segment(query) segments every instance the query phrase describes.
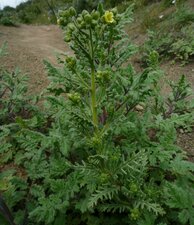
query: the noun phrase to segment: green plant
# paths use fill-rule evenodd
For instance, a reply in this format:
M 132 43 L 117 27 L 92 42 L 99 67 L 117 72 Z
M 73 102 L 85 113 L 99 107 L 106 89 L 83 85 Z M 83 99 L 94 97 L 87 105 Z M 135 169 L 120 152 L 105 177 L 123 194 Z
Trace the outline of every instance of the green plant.
M 7 45 L 6 41 L 0 48 L 0 57 L 4 56 L 6 53 Z
M 36 110 L 36 108 L 32 103 L 33 97 L 31 97 L 27 96 L 27 79 L 26 75 L 22 75 L 19 69 L 15 69 L 15 71 L 11 72 L 6 71 L 2 66 L 0 69 L 0 126 L 6 124 L 8 124 L 15 121 L 16 117 L 21 116 L 24 118 L 28 118 L 32 112 Z M 1 46 L 0 51 L 0 57 L 2 57 L 7 54 L 7 43 L 5 43 Z
M 190 62 L 193 57 L 194 53 L 194 43 L 193 39 L 194 31 L 193 27 L 194 28 L 193 24 L 183 27 L 178 33 L 176 32 L 172 32 L 168 33 L 160 32 L 149 31 L 148 34 L 148 38 L 145 42 L 143 46 L 141 47 L 142 55 L 142 61 L 144 66 L 148 63 L 146 62 L 149 57 L 150 52 L 155 51 L 159 52 L 160 58 L 160 59 L 169 58 L 181 61 L 183 65 L 189 62 Z
M 17 21 L 14 8 L 8 6 L 3 9 L 5 10 L 0 10 L 0 23 L 1 25 L 10 26 L 16 26 L 16 21 Z
M 0 24 L 1 24 L 5 26 L 16 26 L 16 25 L 11 18 L 5 16 L 0 19 Z
M 184 6 L 182 6 L 178 8 L 176 12 L 175 12 L 173 16 L 174 16 L 175 24 L 177 24 L 177 26 L 179 26 L 183 27 L 188 24 L 192 24 L 190 23 L 194 22 L 194 15 L 193 10 L 188 8 Z
M 172 89 L 172 95 L 169 96 L 168 100 L 168 104 L 169 109 L 166 115 L 167 116 L 169 116 L 169 113 L 175 112 L 178 114 L 182 114 L 183 111 L 189 112 L 192 108 L 193 107 L 192 104 L 190 105 L 188 100 L 187 100 L 189 96 L 192 96 L 192 90 L 190 87 L 189 83 L 186 82 L 186 79 L 184 75 L 182 75 L 182 76 L 178 82 L 176 83 L 175 83 L 171 81 L 170 84 L 170 85 Z
M 187 111 L 184 107 L 177 111 L 177 106 L 166 116 L 169 108 L 160 93 L 159 82 L 162 72 L 158 67 L 158 54 L 154 51 L 150 52 L 147 68 L 141 73 L 137 74 L 131 64 L 126 63 L 132 54 L 137 50 L 130 42 L 124 30 L 125 23 L 131 22 L 132 7 L 128 8 L 125 13 L 119 15 L 116 9 L 105 11 L 100 3 L 96 11 L 77 13 L 74 8 L 60 12 L 58 22 L 65 31 L 65 40 L 69 43 L 75 55 L 71 57 L 62 55 L 58 61 L 64 66 L 55 67 L 48 62 L 45 62 L 51 82 L 44 96 L 46 109 L 44 113 L 37 112 L 33 113 L 30 118 L 17 118 L 15 123 L 3 124 L 0 128 L 0 154 L 3 167 L 1 191 L 8 205 L 12 210 L 16 224 L 59 225 L 66 224 L 77 225 L 81 224 L 94 225 L 120 224 L 139 225 L 184 224 L 188 221 L 192 225 L 193 211 L 192 213 L 193 202 L 188 202 L 186 197 L 182 195 L 178 198 L 180 189 L 192 189 L 194 165 L 187 161 L 186 155 L 176 144 L 176 128 L 183 125 L 193 114 L 192 110 Z M 170 105 L 183 100 L 187 95 L 187 86 L 183 79 L 176 85 L 172 85 L 174 96 L 177 92 L 182 98 L 170 98 Z M 176 201 L 176 197 L 184 203 L 182 208 Z M 189 198 L 193 198 L 193 192 L 189 192 Z M 13 169 L 9 172 L 10 163 Z
M 154 4 L 146 8 L 145 9 L 142 13 L 141 17 L 142 19 L 140 20 L 141 22 L 140 26 L 143 31 L 147 31 L 149 29 L 155 29 L 157 26 L 161 21 L 160 15 L 163 13 L 163 6 L 162 8 L 161 4 Z
M 172 47 L 170 51 L 169 52 L 175 55 L 177 59 L 181 60 L 184 64 L 189 62 L 192 57 L 193 59 L 194 53 L 194 41 L 193 37 L 194 33 L 194 24 L 189 25 L 191 26 L 187 26 L 183 28 L 182 27 L 181 33 L 181 37 L 174 42 L 171 46 Z
M 9 128 L 12 127 L 12 123 L 16 121 L 19 123 L 19 121 L 22 121 L 21 116 L 23 119 L 31 117 L 36 111 L 36 115 L 40 115 L 36 110 L 37 107 L 32 104 L 32 97 L 27 97 L 27 86 L 26 79 L 27 81 L 26 75 L 21 75 L 18 69 L 11 73 L 7 71 L 5 71 L 2 66 L 0 69 L 0 133 L 1 145 L 0 156 L 1 154 L 0 161 L 0 168 L 1 172 L 0 177 L 0 187 L 1 193 L 8 190 L 8 194 L 14 194 L 15 189 L 13 187 L 9 182 L 12 178 L 17 180 L 17 178 L 13 176 L 15 172 L 14 169 L 6 170 L 7 166 L 9 169 L 9 162 L 14 158 L 14 152 L 12 152 L 11 141 L 12 143 L 12 135 L 17 129 L 12 130 L 13 133 L 9 132 Z M 0 216 L 0 223 L 6 225 L 8 224 L 15 225 L 13 218 L 13 216 L 9 210 L 9 209 L 1 195 L 0 196 L 0 214 L 3 214 L 4 218 Z M 5 43 L 0 49 L 0 57 L 3 57 L 6 53 L 7 44 Z M 4 134 L 8 135 L 6 141 Z M 5 133 L 1 132 L 5 127 Z M 13 168 L 14 168 L 14 164 L 12 164 Z
M 177 60 L 182 61 L 183 64 L 188 63 L 193 57 L 193 11 L 186 6 L 185 1 L 174 1 L 173 5 L 175 5 L 174 9 L 175 11 L 165 15 L 164 19 L 157 22 L 160 11 L 155 16 L 151 14 L 163 8 L 159 4 L 159 7 L 155 7 L 153 11 L 150 8 L 148 12 L 148 20 L 143 20 L 142 25 L 145 24 L 145 27 L 149 28 L 147 35 L 147 39 L 141 49 L 142 51 L 142 61 L 145 66 L 150 53 L 153 50 L 158 52 L 160 56 L 160 59 L 169 59 L 169 58 Z M 151 23 L 156 19 L 156 24 Z M 157 30 L 155 25 L 156 25 L 157 23 Z M 172 4 L 171 0 L 169 3 Z
M 143 66 L 147 66 L 148 64 L 149 57 L 151 52 L 156 51 L 159 55 L 159 60 L 165 59 L 164 58 L 164 57 L 168 58 L 170 54 L 169 53 L 170 46 L 173 44 L 174 39 L 172 34 L 171 33 L 165 34 L 162 32 L 156 32 L 149 30 L 148 31 L 148 37 L 146 41 L 144 42 L 143 46 L 140 47 L 140 50 L 142 54 L 142 58 L 141 58 Z
M 7 123 L 13 122 L 17 116 L 19 116 L 28 117 L 33 109 L 32 105 L 28 102 L 30 102 L 30 98 L 26 96 L 27 90 L 26 75 L 21 75 L 19 70 L 17 69 L 13 72 L 11 73 L 6 71 L 2 69 L 1 71 L 0 69 L 0 125 Z

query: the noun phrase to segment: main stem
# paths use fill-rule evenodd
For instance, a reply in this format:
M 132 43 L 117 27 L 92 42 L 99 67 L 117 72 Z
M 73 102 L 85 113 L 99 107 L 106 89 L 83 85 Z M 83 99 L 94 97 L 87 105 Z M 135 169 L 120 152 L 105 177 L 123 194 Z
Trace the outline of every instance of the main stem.
M 96 97 L 96 85 L 95 74 L 94 57 L 94 51 L 93 47 L 92 32 L 90 28 L 90 36 L 91 52 L 91 101 L 92 115 L 93 123 L 96 130 L 98 126 L 98 123 L 97 110 Z
M 96 129 L 98 127 L 98 123 L 97 112 L 96 97 L 96 91 L 95 76 L 95 71 L 93 67 L 92 66 L 91 77 L 91 94 L 92 106 L 93 122 L 93 123 Z

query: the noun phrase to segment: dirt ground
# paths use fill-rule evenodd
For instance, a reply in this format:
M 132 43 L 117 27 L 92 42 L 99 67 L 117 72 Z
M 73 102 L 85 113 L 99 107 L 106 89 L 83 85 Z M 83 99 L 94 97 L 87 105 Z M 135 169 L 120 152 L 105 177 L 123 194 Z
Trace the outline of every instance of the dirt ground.
M 9 54 L 0 61 L 0 66 L 3 66 L 7 69 L 12 71 L 14 68 L 19 67 L 23 73 L 27 74 L 29 78 L 29 92 L 37 94 L 41 92 L 48 84 L 46 73 L 43 62 L 43 59 L 46 59 L 55 64 L 57 63 L 56 58 L 56 54 L 59 53 L 70 52 L 70 50 L 63 40 L 63 36 L 62 32 L 58 27 L 53 25 L 47 26 L 32 26 L 22 25 L 19 27 L 6 27 L 0 26 L 0 45 L 6 41 L 8 44 L 8 50 Z M 164 70 L 167 79 L 172 80 L 177 80 L 184 73 L 191 84 L 194 91 L 194 62 L 192 62 L 186 66 L 182 67 L 179 63 L 174 64 L 174 65 L 169 62 L 162 64 L 162 69 Z M 179 135 L 178 142 L 181 147 L 189 152 L 190 159 L 194 161 L 194 132 L 189 133 L 180 133 Z M 168 93 L 169 87 L 164 85 L 164 93 Z M 139 35 L 136 39 L 142 39 Z M 139 42 L 139 40 L 134 40 L 134 42 Z
M 65 52 L 69 51 L 68 47 L 63 40 L 63 35 L 61 30 L 56 26 L 32 26 L 22 25 L 18 27 L 8 27 L 0 26 L 0 45 L 6 41 L 8 45 L 8 55 L 0 60 L 0 65 L 11 71 L 15 69 L 13 68 L 19 67 L 22 73 L 26 73 L 29 78 L 29 93 L 40 93 L 48 84 L 48 82 L 45 69 L 44 68 L 43 60 L 46 59 L 53 63 L 57 63 L 56 58 L 56 54 Z

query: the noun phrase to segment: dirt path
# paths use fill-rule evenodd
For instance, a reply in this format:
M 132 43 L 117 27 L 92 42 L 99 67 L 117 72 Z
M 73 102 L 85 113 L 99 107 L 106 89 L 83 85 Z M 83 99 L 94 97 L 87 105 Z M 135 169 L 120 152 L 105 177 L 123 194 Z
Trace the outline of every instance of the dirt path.
M 43 59 L 46 59 L 50 61 L 55 64 L 56 62 L 56 52 L 61 53 L 70 51 L 68 47 L 63 40 L 63 36 L 62 32 L 58 27 L 53 25 L 49 26 L 36 26 L 22 25 L 19 27 L 6 27 L 0 26 L 0 46 L 3 42 L 7 41 L 9 49 L 9 54 L 5 58 L 1 60 L 0 65 L 1 64 L 10 70 L 14 70 L 14 68 L 19 67 L 23 73 L 27 73 L 30 78 L 30 89 L 33 93 L 37 93 L 45 87 L 46 87 L 48 83 L 45 68 L 44 70 Z M 194 62 L 184 67 L 180 66 L 179 63 L 171 66 L 170 62 L 162 65 L 162 69 L 166 72 L 166 78 L 172 80 L 177 80 L 184 73 L 191 84 L 194 91 Z M 165 85 L 163 89 L 167 92 L 169 91 L 169 87 Z M 140 44 L 138 40 L 134 40 L 134 42 Z M 143 36 L 142 40 L 145 38 Z
M 7 69 L 12 71 L 14 68 L 19 67 L 23 73 L 26 73 L 29 77 L 29 84 L 30 92 L 39 93 L 48 83 L 43 63 L 43 59 L 46 59 L 55 64 L 56 62 L 56 53 L 61 53 L 65 51 L 70 51 L 63 40 L 63 35 L 61 30 L 56 26 L 32 26 L 22 25 L 19 27 L 6 27 L 0 26 L 0 46 L 3 42 L 7 41 L 8 45 L 8 55 L 1 60 L 0 65 L 2 65 Z

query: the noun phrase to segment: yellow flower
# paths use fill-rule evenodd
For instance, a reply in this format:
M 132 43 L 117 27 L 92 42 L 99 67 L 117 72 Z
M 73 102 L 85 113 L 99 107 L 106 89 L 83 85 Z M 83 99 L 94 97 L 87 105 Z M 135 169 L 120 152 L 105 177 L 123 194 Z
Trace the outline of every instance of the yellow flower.
M 106 11 L 104 16 L 106 23 L 113 23 L 114 21 L 114 16 L 112 12 L 108 11 Z

